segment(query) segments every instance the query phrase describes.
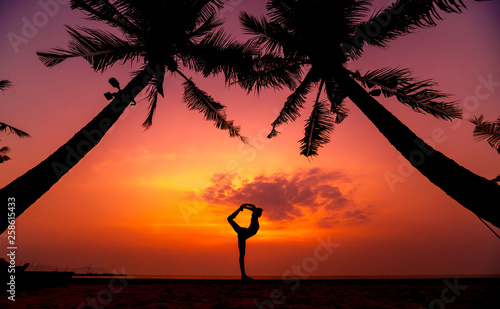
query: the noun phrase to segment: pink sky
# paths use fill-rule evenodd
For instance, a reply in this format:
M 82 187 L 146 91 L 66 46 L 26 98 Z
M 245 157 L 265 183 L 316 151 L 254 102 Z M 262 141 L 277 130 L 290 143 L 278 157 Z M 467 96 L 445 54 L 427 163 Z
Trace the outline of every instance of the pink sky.
M 188 110 L 182 100 L 181 79 L 170 76 L 165 83 L 166 97 L 160 102 L 152 129 L 144 131 L 141 125 L 146 116 L 147 103 L 140 94 L 137 106 L 130 108 L 96 148 L 17 221 L 18 261 L 72 268 L 91 264 L 96 267 L 124 269 L 130 274 L 187 275 L 238 275 L 236 236 L 225 218 L 243 202 L 253 202 L 264 209 L 260 232 L 247 242 L 247 270 L 249 274 L 279 276 L 312 256 L 322 240 L 340 245 L 310 275 L 401 275 L 500 274 L 500 245 L 498 239 L 471 213 L 435 187 L 416 171 L 406 168 L 398 153 L 355 106 L 349 102 L 350 116 L 335 129 L 330 143 L 320 150 L 319 156 L 310 161 L 299 155 L 299 141 L 311 104 L 311 97 L 301 119 L 279 129 L 283 133 L 271 141 L 265 137 L 288 92 L 263 91 L 260 95 L 248 94 L 236 87 L 226 89 L 222 79 L 208 79 L 189 73 L 200 87 L 227 106 L 227 117 L 242 127 L 242 134 L 250 138 L 253 148 L 229 137 L 204 120 L 201 114 Z M 35 2 L 9 1 L 0 3 L 1 79 L 10 79 L 15 86 L 0 95 L 0 120 L 30 133 L 32 137 L 26 140 L 2 134 L 0 144 L 10 146 L 12 160 L 0 165 L 0 186 L 4 186 L 51 154 L 105 106 L 104 92 L 113 91 L 106 80 L 115 76 L 124 86 L 130 78 L 131 65 L 117 66 L 102 74 L 93 72 L 84 60 L 74 58 L 51 69 L 43 67 L 34 52 L 64 45 L 68 39 L 63 25 L 97 25 L 82 19 L 80 12 L 72 12 L 65 3 L 23 44 L 13 47 L 8 38 L 9 33 L 22 34 L 23 24 L 44 10 Z M 348 67 L 364 70 L 388 66 L 410 67 L 418 79 L 433 78 L 444 92 L 451 93 L 464 106 L 464 121 L 445 122 L 414 112 L 396 101 L 382 100 L 383 104 L 421 137 L 434 142 L 436 148 L 479 175 L 491 179 L 500 173 L 500 156 L 484 142 L 476 143 L 472 140 L 473 125 L 467 121 L 471 116 L 485 114 L 487 120 L 495 120 L 500 114 L 500 87 L 494 86 L 489 92 L 479 93 L 478 106 L 469 105 L 483 79 L 500 82 L 500 45 L 497 16 L 500 11 L 497 2 L 475 3 L 466 0 L 469 9 L 459 15 L 445 15 L 436 28 L 422 30 L 394 42 L 385 50 L 368 48 L 363 58 Z M 238 11 L 245 10 L 261 15 L 266 1 L 233 1 L 234 10 L 225 10 L 226 29 L 236 35 L 240 32 L 236 20 Z M 388 172 L 403 176 L 404 182 L 389 184 L 385 177 Z M 244 226 L 249 216 L 237 219 Z M 4 253 L 6 236 L 0 238 Z M 378 8 L 388 1 L 376 1 Z

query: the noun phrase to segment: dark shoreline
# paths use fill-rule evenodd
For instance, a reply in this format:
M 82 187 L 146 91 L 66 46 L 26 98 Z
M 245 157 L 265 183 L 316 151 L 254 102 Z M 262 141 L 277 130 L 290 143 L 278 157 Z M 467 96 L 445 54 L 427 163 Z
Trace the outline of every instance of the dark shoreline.
M 367 285 L 381 284 L 382 285 L 393 285 L 436 284 L 442 284 L 444 280 L 457 281 L 461 284 L 496 284 L 500 285 L 500 277 L 481 277 L 477 278 L 467 277 L 451 277 L 429 278 L 352 278 L 330 279 L 303 279 L 296 277 L 289 277 L 284 280 L 280 279 L 256 279 L 251 282 L 243 282 L 238 279 L 194 279 L 174 278 L 170 279 L 162 278 L 155 278 L 133 277 L 134 276 L 124 277 L 118 276 L 116 277 L 111 276 L 102 278 L 90 277 L 73 277 L 70 282 L 72 284 L 108 284 L 111 280 L 118 281 L 125 281 L 129 284 L 271 284 L 295 284 L 299 282 L 302 284 L 344 284 Z
M 86 278 L 78 277 L 72 278 L 67 285 L 23 291 L 18 290 L 15 303 L 8 300 L 6 294 L 0 298 L 0 308 L 96 308 L 139 309 L 163 308 L 174 309 L 195 308 L 202 309 L 283 308 L 299 309 L 306 308 L 340 308 L 393 308 L 402 309 L 435 308 L 474 309 L 500 308 L 500 277 L 468 277 L 454 276 L 435 278 L 345 278 L 329 279 L 321 278 L 301 279 L 297 278 L 277 279 L 257 279 L 250 283 L 232 278 L 197 279 L 193 278 L 160 278 L 111 276 L 99 278 L 90 276 Z

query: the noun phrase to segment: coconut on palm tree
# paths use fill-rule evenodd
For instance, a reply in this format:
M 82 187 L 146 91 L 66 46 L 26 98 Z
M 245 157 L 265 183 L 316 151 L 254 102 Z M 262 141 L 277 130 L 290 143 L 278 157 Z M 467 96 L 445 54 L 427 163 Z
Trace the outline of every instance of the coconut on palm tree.
M 0 123 L 0 132 L 6 132 L 9 134 L 14 134 L 18 136 L 19 137 L 29 137 L 29 134 L 23 131 L 5 123 L 1 122 Z M 10 150 L 8 146 L 4 146 L 0 147 L 0 163 L 3 163 L 11 159 L 7 154 Z M 0 91 L 4 91 L 8 88 L 12 86 L 12 82 L 8 80 L 0 80 Z
M 200 72 L 205 76 L 222 73 L 229 79 L 234 75 L 235 65 L 247 58 L 252 57 L 253 52 L 250 44 L 239 44 L 220 29 L 222 22 L 217 12 L 224 6 L 222 0 L 118 0 L 114 1 L 102 0 L 85 1 L 81 0 L 71 0 L 71 8 L 80 10 L 85 13 L 88 19 L 105 23 L 121 32 L 121 37 L 107 31 L 80 27 L 66 27 L 71 38 L 66 49 L 58 48 L 45 52 L 38 52 L 39 59 L 48 67 L 54 66 L 70 58 L 83 58 L 88 61 L 94 70 L 101 72 L 119 62 L 135 61 L 142 63 L 142 67 L 125 87 L 114 94 L 107 94 L 112 101 L 93 119 L 67 142 L 41 163 L 0 190 L 0 200 L 4 200 L 8 197 L 16 197 L 16 215 L 17 217 L 46 192 L 68 171 L 74 166 L 96 145 L 134 99 L 136 95 L 148 87 L 149 111 L 143 124 L 146 128 L 151 127 L 159 96 L 164 94 L 162 86 L 166 71 L 184 78 L 184 99 L 189 109 L 196 110 L 204 114 L 205 119 L 215 122 L 217 128 L 228 131 L 230 136 L 246 140 L 240 135 L 239 128 L 226 118 L 223 105 L 196 86 L 192 79 L 185 75 L 188 70 Z M 111 85 L 120 88 L 115 79 L 110 79 Z M 1 232 L 7 228 L 6 222 L 1 222 Z
M 347 115 L 347 98 L 359 108 L 398 151 L 418 170 L 433 183 L 458 202 L 479 216 L 500 228 L 500 207 L 490 207 L 491 201 L 500 199 L 500 187 L 466 169 L 425 143 L 374 98 L 381 95 L 394 98 L 418 112 L 432 115 L 440 119 L 449 120 L 461 118 L 462 112 L 456 102 L 450 100 L 447 94 L 435 89 L 436 84 L 430 80 L 416 80 L 407 68 L 383 68 L 362 73 L 346 68 L 346 64 L 350 64 L 363 55 L 365 46 L 385 47 L 390 41 L 413 32 L 415 29 L 435 26 L 435 19 L 441 19 L 440 13 L 459 12 L 466 6 L 461 1 L 447 0 L 399 0 L 389 6 L 370 15 L 372 0 L 269 0 L 267 4 L 267 15 L 259 18 L 243 12 L 240 17 L 244 30 L 254 37 L 250 40 L 262 47 L 262 55 L 255 63 L 255 69 L 240 72 L 238 83 L 249 90 L 265 87 L 279 88 L 287 87 L 292 90 L 276 120 L 272 124 L 272 130 L 268 137 L 275 137 L 278 133 L 277 128 L 281 125 L 297 119 L 304 105 L 307 94 L 316 89 L 313 109 L 305 127 L 305 135 L 301 142 L 301 154 L 308 157 L 317 155 L 318 149 L 328 142 L 334 125 L 341 123 Z

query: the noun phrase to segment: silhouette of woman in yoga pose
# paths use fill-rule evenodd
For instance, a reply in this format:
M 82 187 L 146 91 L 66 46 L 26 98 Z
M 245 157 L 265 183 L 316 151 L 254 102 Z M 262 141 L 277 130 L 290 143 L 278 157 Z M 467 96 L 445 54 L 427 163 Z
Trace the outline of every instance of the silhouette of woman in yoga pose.
M 245 270 L 244 260 L 246 244 L 246 240 L 256 234 L 259 228 L 259 223 L 258 219 L 262 214 L 262 208 L 256 208 L 256 206 L 252 204 L 242 204 L 236 211 L 227 218 L 228 221 L 238 235 L 239 259 L 240 268 L 241 274 L 241 279 L 245 281 L 253 280 L 252 278 L 246 275 Z M 238 213 L 244 210 L 245 208 L 252 211 L 251 225 L 247 228 L 243 228 L 238 225 L 234 220 Z

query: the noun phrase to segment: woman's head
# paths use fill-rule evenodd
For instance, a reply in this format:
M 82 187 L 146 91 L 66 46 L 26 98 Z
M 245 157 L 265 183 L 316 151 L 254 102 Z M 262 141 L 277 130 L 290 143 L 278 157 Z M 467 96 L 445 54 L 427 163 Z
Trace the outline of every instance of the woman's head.
M 253 208 L 253 212 L 252 216 L 261 217 L 263 210 L 262 208 L 255 208 L 254 210 Z

